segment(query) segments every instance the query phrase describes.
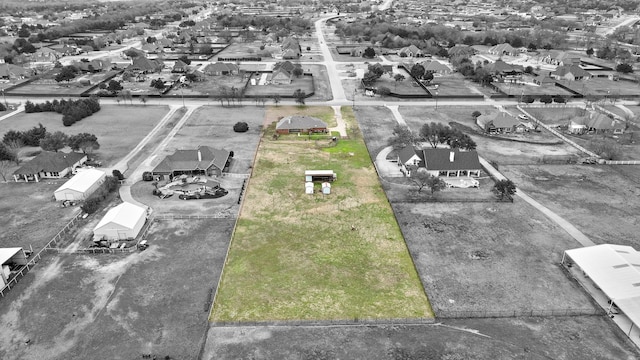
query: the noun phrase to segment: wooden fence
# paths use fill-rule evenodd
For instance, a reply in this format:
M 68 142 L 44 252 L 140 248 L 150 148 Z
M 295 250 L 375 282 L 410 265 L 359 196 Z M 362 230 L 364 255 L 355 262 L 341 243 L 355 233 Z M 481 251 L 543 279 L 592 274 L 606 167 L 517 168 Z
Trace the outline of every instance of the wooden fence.
M 10 291 L 17 283 L 24 276 L 40 261 L 42 257 L 42 253 L 48 250 L 54 249 L 52 245 L 58 244 L 56 243 L 62 239 L 62 238 L 76 223 L 83 213 L 80 211 L 45 245 L 39 252 L 34 255 L 30 256 L 30 259 L 27 264 L 20 268 L 14 276 L 0 291 L 0 296 L 5 297 L 6 292 Z

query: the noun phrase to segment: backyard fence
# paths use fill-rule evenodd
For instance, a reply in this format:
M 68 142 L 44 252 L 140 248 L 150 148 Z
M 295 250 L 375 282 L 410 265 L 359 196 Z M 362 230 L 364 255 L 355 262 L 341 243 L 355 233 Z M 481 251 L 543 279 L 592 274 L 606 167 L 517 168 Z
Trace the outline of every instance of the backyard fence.
M 106 248 L 102 247 L 92 248 L 88 248 L 76 249 L 72 250 L 59 248 L 51 248 L 50 250 L 54 251 L 58 253 L 71 254 L 90 254 L 103 253 L 101 254 L 108 253 L 129 253 L 133 252 L 137 250 L 137 246 L 130 246 L 132 247 L 118 248 Z
M 30 256 L 30 260 L 14 274 L 13 278 L 0 290 L 0 296 L 5 297 L 6 292 L 12 289 L 22 277 L 23 277 L 41 260 L 43 252 L 49 250 L 53 249 L 52 244 L 54 245 L 61 240 L 64 235 L 73 227 L 81 216 L 83 212 L 79 211 L 48 243 L 44 245 L 44 246 L 39 252 L 34 255 Z
M 605 160 L 600 163 L 602 163 L 608 165 L 640 165 L 640 160 Z
M 565 309 L 531 309 L 509 310 L 436 310 L 436 318 L 445 319 L 472 318 L 504 318 L 527 317 L 547 317 L 570 316 L 593 316 L 604 315 L 605 313 L 602 308 L 576 309 L 569 308 Z

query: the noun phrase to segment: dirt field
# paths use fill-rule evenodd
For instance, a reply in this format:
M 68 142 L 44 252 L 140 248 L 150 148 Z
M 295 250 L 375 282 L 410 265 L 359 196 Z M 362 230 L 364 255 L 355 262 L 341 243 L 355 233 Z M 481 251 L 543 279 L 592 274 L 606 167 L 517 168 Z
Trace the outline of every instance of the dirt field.
M 558 318 L 494 319 L 445 321 L 437 325 L 335 326 L 326 327 L 283 326 L 275 327 L 219 327 L 210 329 L 203 360 L 246 359 L 280 359 L 287 360 L 310 359 L 435 360 L 446 359 L 485 360 L 509 360 L 516 359 L 539 360 L 553 359 L 560 360 L 593 359 L 628 360 L 637 358 L 640 354 L 616 327 L 605 317 L 586 317 Z
M 430 308 L 419 283 L 397 225 L 374 173 L 362 140 L 340 140 L 336 147 L 317 148 L 318 142 L 271 140 L 268 132 L 260 146 L 254 172 L 251 179 L 220 289 L 211 317 L 212 321 L 240 321 L 290 319 L 418 318 L 430 317 Z M 304 169 L 333 169 L 338 175 L 329 196 L 304 194 Z
M 53 192 L 67 180 L 56 181 L 44 181 L 37 183 L 17 183 L 13 182 L 5 183 L 0 183 L 0 213 L 4 215 L 0 217 L 0 247 L 22 247 L 26 249 L 32 244 L 34 251 L 39 251 L 73 216 L 79 209 L 75 207 L 61 208 L 59 203 L 54 201 Z
M 168 111 L 168 106 L 116 105 L 102 105 L 100 111 L 68 127 L 62 126 L 62 115 L 53 112 L 39 113 L 21 113 L 2 121 L 2 128 L 0 132 L 0 137 L 9 130 L 25 131 L 41 123 L 46 127 L 48 132 L 62 131 L 67 134 L 72 135 L 84 132 L 95 134 L 101 146 L 96 152 L 96 157 L 102 161 L 104 166 L 113 165 L 132 150 L 164 116 Z
M 0 303 L 0 359 L 139 359 L 144 354 L 150 354 L 159 359 L 169 356 L 173 359 L 193 359 L 197 357 L 208 326 L 206 321 L 214 286 L 219 276 L 233 225 L 231 220 L 211 221 L 163 221 L 153 225 L 149 237 L 151 245 L 146 251 L 117 255 L 48 255 Z
M 574 225 L 596 243 L 610 243 L 628 245 L 640 250 L 640 241 L 636 233 L 640 224 L 637 215 L 640 210 L 640 194 L 639 185 L 640 167 L 631 165 L 611 166 L 584 165 L 564 166 L 546 165 L 548 166 L 509 166 L 501 168 L 504 174 L 535 199 Z

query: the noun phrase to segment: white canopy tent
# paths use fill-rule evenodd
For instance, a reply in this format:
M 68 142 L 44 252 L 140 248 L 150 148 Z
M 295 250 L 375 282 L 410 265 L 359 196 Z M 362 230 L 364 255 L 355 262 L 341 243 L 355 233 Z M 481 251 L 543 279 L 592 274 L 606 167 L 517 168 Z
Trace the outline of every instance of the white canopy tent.
M 573 266 L 577 266 L 629 319 L 635 327 L 640 327 L 640 253 L 630 246 L 607 244 L 574 249 L 565 251 L 562 262 L 566 264 L 570 261 Z

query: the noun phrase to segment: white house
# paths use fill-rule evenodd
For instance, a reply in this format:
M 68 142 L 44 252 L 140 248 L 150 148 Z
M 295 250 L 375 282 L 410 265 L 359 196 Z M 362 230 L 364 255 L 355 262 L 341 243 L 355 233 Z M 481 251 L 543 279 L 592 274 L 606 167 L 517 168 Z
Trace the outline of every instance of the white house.
M 77 174 L 67 181 L 54 192 L 55 199 L 59 201 L 70 200 L 77 200 L 75 201 L 85 200 L 106 180 L 106 173 L 102 171 L 94 169 L 84 169 L 82 170 L 78 170 Z
M 94 229 L 94 241 L 105 240 L 116 240 L 135 239 L 141 230 L 145 223 L 146 219 L 147 210 L 140 206 L 125 202 L 109 210 Z
M 0 265 L 2 269 L 0 272 L 0 288 L 3 288 L 10 280 L 10 276 L 12 268 L 19 267 L 27 264 L 27 258 L 25 253 L 23 249 L 19 247 L 14 248 L 0 248 Z

